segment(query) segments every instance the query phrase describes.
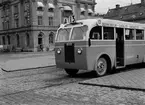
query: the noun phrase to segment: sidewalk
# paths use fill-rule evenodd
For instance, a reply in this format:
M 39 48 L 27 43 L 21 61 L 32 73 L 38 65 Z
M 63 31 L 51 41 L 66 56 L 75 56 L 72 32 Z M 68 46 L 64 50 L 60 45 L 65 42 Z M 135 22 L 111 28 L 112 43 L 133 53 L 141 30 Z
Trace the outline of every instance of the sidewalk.
M 54 66 L 55 64 L 55 58 L 53 53 L 55 52 L 39 53 L 34 53 L 36 52 L 32 53 L 32 52 L 30 53 L 18 53 L 6 54 L 0 55 L 0 68 L 1 68 L 6 71 L 10 71 L 21 70 L 35 68 L 41 67 Z

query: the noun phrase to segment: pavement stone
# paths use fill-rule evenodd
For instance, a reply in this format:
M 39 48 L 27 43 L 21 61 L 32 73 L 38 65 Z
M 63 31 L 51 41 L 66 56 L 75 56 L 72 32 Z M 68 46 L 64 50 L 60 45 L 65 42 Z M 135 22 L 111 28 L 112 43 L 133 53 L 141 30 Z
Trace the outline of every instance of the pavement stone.
M 21 103 L 22 104 L 24 104 L 25 103 L 29 105 L 34 104 L 38 102 L 42 102 L 43 104 L 52 105 L 144 105 L 145 103 L 145 93 L 142 91 L 136 91 L 121 89 L 116 89 L 104 87 L 96 86 L 84 85 L 73 83 L 71 84 L 69 84 L 61 86 L 52 87 L 40 89 L 34 90 L 30 92 L 30 90 L 27 95 L 27 93 L 18 95 L 19 96 L 13 95 L 10 97 L 25 97 L 22 99 L 26 100 Z M 33 102 L 31 103 L 27 102 L 27 99 L 33 100 Z
M 141 84 L 145 81 L 142 81 L 138 82 L 140 80 L 144 80 L 144 74 L 145 70 L 143 69 L 137 69 L 139 70 L 134 70 L 106 76 L 92 79 L 77 83 L 73 83 L 59 86 L 57 86 L 42 88 L 20 92 L 13 94 L 8 95 L 1 98 L 0 99 L 0 105 L 145 105 L 145 94 L 144 89 L 140 90 L 135 90 L 131 88 L 136 88 L 135 86 L 139 85 L 141 87 L 136 87 L 139 88 L 143 88 Z M 101 85 L 87 85 L 82 83 L 99 84 Z M 112 85 L 116 85 L 116 87 L 122 87 L 120 88 L 113 88 Z M 134 85 L 137 81 L 138 85 Z M 131 84 L 127 85 L 129 81 Z M 129 89 L 125 88 L 129 86 Z M 135 87 L 130 87 L 130 86 L 134 86 Z M 5 98 L 5 100 L 2 99 Z
M 80 82 L 80 84 L 88 85 L 97 86 L 112 87 L 123 89 L 125 88 L 126 89 L 138 90 L 142 90 L 145 91 L 145 69 L 138 69 L 136 70 L 135 70 L 124 72 L 119 73 L 105 76 L 103 77 L 93 79 Z

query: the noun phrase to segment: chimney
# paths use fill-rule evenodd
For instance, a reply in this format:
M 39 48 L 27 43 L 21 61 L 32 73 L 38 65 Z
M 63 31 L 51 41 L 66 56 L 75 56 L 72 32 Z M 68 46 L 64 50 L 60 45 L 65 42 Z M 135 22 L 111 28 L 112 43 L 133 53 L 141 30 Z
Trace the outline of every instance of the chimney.
M 116 9 L 119 9 L 120 7 L 120 5 L 118 4 L 116 4 Z

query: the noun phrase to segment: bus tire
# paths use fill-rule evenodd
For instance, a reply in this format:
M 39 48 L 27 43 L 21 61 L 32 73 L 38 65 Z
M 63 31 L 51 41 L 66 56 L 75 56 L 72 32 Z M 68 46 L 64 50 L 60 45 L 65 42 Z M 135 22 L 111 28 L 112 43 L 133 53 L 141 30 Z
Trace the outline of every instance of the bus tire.
M 95 64 L 95 69 L 97 76 L 104 76 L 107 72 L 109 66 L 107 61 L 104 57 L 100 57 L 96 63 Z
M 76 69 L 65 69 L 65 71 L 68 75 L 73 76 L 75 76 L 78 72 L 80 70 Z

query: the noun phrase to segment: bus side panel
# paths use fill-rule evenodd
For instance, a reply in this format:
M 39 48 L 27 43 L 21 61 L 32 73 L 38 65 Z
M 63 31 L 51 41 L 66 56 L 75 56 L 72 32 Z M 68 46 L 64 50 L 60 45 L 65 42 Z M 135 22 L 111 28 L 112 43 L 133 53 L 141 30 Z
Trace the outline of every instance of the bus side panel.
M 69 53 L 67 52 L 65 52 L 65 48 L 64 47 L 66 43 L 70 43 L 70 42 L 62 42 L 55 44 L 56 45 L 55 50 L 55 57 L 56 65 L 58 68 L 62 68 L 66 69 L 64 68 L 71 69 L 82 69 L 86 70 L 87 68 L 86 52 L 86 45 L 82 42 L 75 42 L 74 45 L 74 56 L 75 62 L 71 63 L 65 61 L 65 53 Z M 80 54 L 77 53 L 77 50 L 81 48 L 82 49 L 82 53 Z M 57 49 L 60 48 L 61 48 L 61 54 L 57 54 Z M 71 44 L 72 43 L 74 42 L 71 42 Z
M 145 52 L 144 48 L 145 50 L 145 42 L 143 41 L 126 41 L 125 44 L 125 59 L 126 65 L 140 63 L 144 61 Z
M 98 42 L 100 41 L 97 42 L 93 41 L 90 47 L 87 48 L 87 60 L 88 70 L 94 70 L 95 64 L 95 63 L 99 58 L 100 56 L 104 54 L 108 55 L 111 61 L 111 67 L 116 66 L 114 65 L 115 63 L 116 54 L 115 51 L 115 41 L 102 41 Z

